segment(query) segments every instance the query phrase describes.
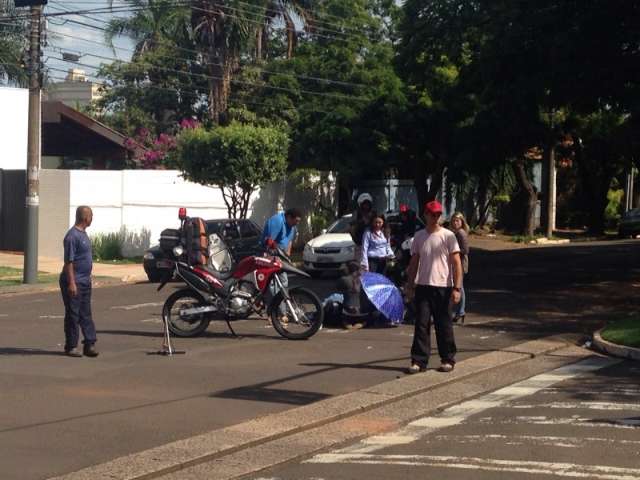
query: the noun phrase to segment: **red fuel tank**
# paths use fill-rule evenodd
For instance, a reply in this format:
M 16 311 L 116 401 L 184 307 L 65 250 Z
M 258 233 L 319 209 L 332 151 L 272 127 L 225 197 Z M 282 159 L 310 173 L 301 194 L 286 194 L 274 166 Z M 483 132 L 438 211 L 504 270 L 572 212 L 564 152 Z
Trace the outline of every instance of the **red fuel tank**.
M 281 270 L 281 263 L 277 258 L 269 257 L 262 257 L 250 256 L 241 260 L 234 271 L 233 276 L 239 279 L 254 271 L 258 271 L 268 277 L 274 272 Z

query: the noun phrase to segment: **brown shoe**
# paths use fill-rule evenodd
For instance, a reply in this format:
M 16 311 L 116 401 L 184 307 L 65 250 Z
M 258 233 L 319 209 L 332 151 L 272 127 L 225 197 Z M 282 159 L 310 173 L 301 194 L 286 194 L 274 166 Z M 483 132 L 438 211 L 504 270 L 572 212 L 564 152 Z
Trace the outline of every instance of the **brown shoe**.
M 95 349 L 94 345 L 89 344 L 85 344 L 83 351 L 84 356 L 95 358 L 99 355 L 98 351 Z
M 79 348 L 75 348 L 67 349 L 65 347 L 64 354 L 67 356 L 77 358 L 82 357 L 82 355 L 78 349 Z

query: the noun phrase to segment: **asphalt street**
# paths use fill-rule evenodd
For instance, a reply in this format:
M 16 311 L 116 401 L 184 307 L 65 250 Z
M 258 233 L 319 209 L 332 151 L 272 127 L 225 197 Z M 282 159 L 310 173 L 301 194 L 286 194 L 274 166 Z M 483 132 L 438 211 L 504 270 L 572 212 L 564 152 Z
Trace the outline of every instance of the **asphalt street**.
M 155 292 L 155 285 L 143 284 L 94 289 L 94 311 L 101 354 L 98 359 L 73 359 L 61 356 L 63 306 L 56 292 L 0 298 L 0 462 L 3 479 L 38 479 L 66 473 L 123 455 L 260 416 L 375 385 L 399 377 L 407 363 L 413 327 L 351 331 L 326 327 L 309 341 L 297 342 L 282 340 L 264 320 L 239 321 L 234 327 L 242 338 L 230 337 L 223 323 L 213 324 L 202 338 L 175 340 L 176 347 L 188 353 L 170 358 L 154 355 L 162 343 L 160 308 L 169 291 Z M 456 330 L 460 361 L 495 350 L 504 350 L 522 341 L 562 332 L 589 332 L 610 316 L 639 309 L 640 243 L 629 241 L 496 252 L 474 250 L 467 286 L 469 299 L 467 325 Z M 333 290 L 334 278 L 305 282 L 323 297 Z
M 604 358 L 593 357 L 533 377 L 445 409 L 431 416 L 419 418 L 400 429 L 311 457 L 300 462 L 262 472 L 249 478 L 257 480 L 318 480 L 434 478 L 461 479 L 495 479 L 587 478 L 591 480 L 626 480 L 640 478 L 640 439 L 637 432 L 640 427 L 640 389 L 637 380 L 640 376 L 640 366 L 636 363 Z

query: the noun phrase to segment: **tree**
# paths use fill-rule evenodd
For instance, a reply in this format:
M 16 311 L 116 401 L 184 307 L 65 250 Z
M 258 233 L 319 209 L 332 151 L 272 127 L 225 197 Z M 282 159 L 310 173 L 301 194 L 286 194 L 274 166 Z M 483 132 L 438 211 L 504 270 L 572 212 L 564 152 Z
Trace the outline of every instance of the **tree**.
M 203 58 L 203 64 L 206 68 L 209 83 L 208 102 L 209 118 L 213 124 L 225 123 L 225 114 L 228 107 L 232 81 L 240 69 L 243 54 L 253 53 L 261 59 L 265 28 L 279 18 L 285 22 L 288 40 L 288 56 L 292 55 L 296 37 L 292 12 L 297 11 L 299 20 L 304 21 L 303 7 L 309 2 L 302 0 L 252 0 L 248 1 L 232 0 L 194 0 L 191 9 L 191 23 L 195 42 Z
M 177 148 L 174 155 L 175 161 L 186 179 L 204 185 L 217 186 L 221 191 L 230 218 L 246 218 L 251 194 L 258 188 L 283 177 L 286 171 L 289 140 L 287 134 L 278 128 L 258 126 L 234 122 L 227 126 L 210 129 L 200 128 L 183 130 L 177 140 Z
M 251 74 L 251 86 L 241 85 L 236 91 L 234 104 L 245 105 L 259 116 L 287 124 L 291 131 L 292 144 L 290 158 L 292 168 L 306 167 L 337 172 L 343 198 L 349 197 L 348 191 L 364 179 L 382 177 L 393 172 L 396 164 L 396 146 L 391 138 L 405 100 L 401 82 L 393 68 L 392 30 L 388 23 L 394 3 L 380 0 L 327 0 L 319 3 L 313 13 L 318 18 L 333 18 L 332 35 L 313 30 L 314 20 L 309 21 L 311 28 L 299 38 L 294 58 L 274 58 L 271 54 L 264 70 L 256 69 L 254 73 L 245 69 L 245 74 Z M 341 205 L 341 212 L 348 207 L 345 200 Z
M 5 20 L 0 22 L 0 81 L 18 85 L 26 85 L 27 79 L 27 72 L 23 63 L 23 56 L 27 47 L 28 30 L 26 21 L 22 19 L 17 19 L 13 20 Z M 10 17 L 16 13 L 11 0 L 0 0 L 0 17 Z

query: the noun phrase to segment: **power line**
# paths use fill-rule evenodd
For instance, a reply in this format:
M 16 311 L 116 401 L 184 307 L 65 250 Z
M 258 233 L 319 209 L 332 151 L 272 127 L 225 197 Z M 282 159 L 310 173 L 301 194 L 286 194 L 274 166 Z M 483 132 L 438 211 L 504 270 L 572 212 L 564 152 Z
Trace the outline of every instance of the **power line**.
M 266 84 L 260 84 L 232 78 L 229 82 L 238 84 L 264 88 L 273 90 L 290 92 L 298 95 L 303 94 L 346 100 L 365 101 L 370 101 L 365 97 L 358 97 L 336 93 L 316 92 L 304 89 L 296 90 L 284 87 L 280 87 Z M 154 69 L 164 71 L 181 74 L 191 77 L 197 77 L 205 79 L 223 80 L 223 77 L 216 76 L 212 75 L 189 72 L 182 71 L 165 67 L 156 66 L 147 62 L 129 62 L 114 60 L 122 64 L 146 65 Z M 55 60 L 64 61 L 89 68 L 99 69 L 99 67 L 79 62 L 72 62 L 59 57 Z
M 148 10 L 152 10 L 158 7 L 152 6 L 129 6 L 123 5 L 116 7 L 104 7 L 92 9 L 76 10 L 75 11 L 69 10 L 45 14 L 44 17 L 57 17 L 69 15 L 73 15 L 82 16 L 88 14 L 102 14 L 125 13 L 131 13 Z M 213 3 L 213 6 L 223 9 L 234 11 L 236 14 L 227 13 L 226 16 L 250 22 L 262 26 L 265 22 L 255 20 L 258 18 L 267 19 L 266 14 L 225 5 Z M 334 35 L 312 32 L 296 31 L 297 33 L 313 35 L 318 37 L 332 39 L 340 41 L 347 41 L 347 38 L 363 38 L 363 34 L 351 34 L 337 30 L 333 30 L 325 27 L 321 27 L 317 30 L 334 33 Z M 189 7 L 194 10 L 209 13 L 215 13 L 215 11 L 207 8 L 196 7 L 189 3 L 171 3 L 162 7 L 181 8 L 185 8 Z M 67 21 L 89 27 L 100 29 L 100 27 L 71 20 Z M 254 19 L 238 16 L 238 13 L 252 16 Z M 323 22 L 329 25 L 333 25 L 339 28 L 345 28 L 340 25 Z M 14 15 L 7 18 L 20 18 L 20 15 Z M 276 10 L 270 9 L 265 10 L 270 11 L 282 13 Z M 98 21 L 96 18 L 91 20 Z M 101 22 L 108 23 L 106 20 Z M 256 6 L 253 8 L 260 8 Z
M 256 68 L 264 73 L 305 80 L 309 80 L 322 83 L 339 85 L 351 87 L 357 87 L 368 88 L 371 86 L 360 83 L 337 80 L 321 77 L 269 70 L 265 68 L 255 65 L 251 65 L 251 68 Z M 122 61 L 118 59 L 90 53 L 84 53 L 78 50 L 72 48 L 64 50 L 77 52 L 82 56 L 89 56 L 110 61 Z M 201 54 L 199 50 L 183 48 L 176 45 L 165 45 L 170 48 L 173 48 L 190 53 Z M 159 57 L 174 60 L 186 60 L 185 58 L 171 55 L 158 54 Z M 205 62 L 201 61 L 197 63 L 201 65 L 218 66 L 224 66 L 223 64 L 214 62 Z M 134 50 L 117 48 L 134 54 Z M 107 45 L 96 42 L 91 42 L 99 45 L 107 47 Z M 64 34 L 68 37 L 81 39 L 82 38 Z

